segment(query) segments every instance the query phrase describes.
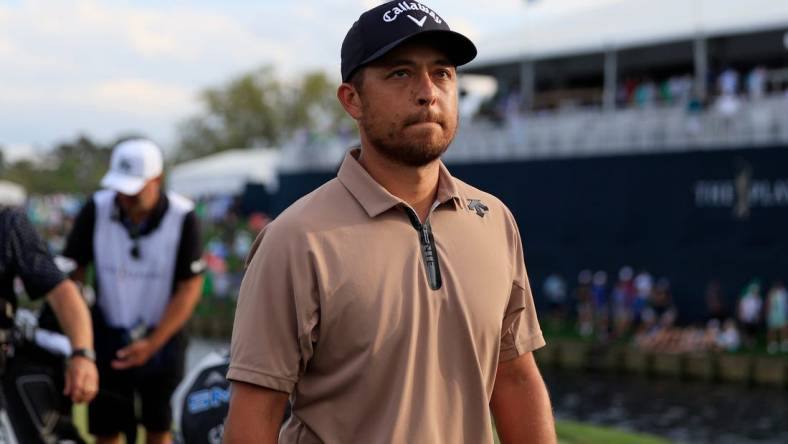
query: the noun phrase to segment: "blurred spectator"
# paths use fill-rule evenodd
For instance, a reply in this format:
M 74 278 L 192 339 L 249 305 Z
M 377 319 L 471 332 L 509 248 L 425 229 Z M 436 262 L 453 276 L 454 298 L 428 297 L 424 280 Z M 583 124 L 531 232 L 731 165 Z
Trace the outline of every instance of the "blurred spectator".
M 614 331 L 615 337 L 619 337 L 626 336 L 630 331 L 633 318 L 633 309 L 636 296 L 635 286 L 633 281 L 634 271 L 631 267 L 625 266 L 620 269 L 617 282 L 612 293 L 614 324 Z
M 594 321 L 597 338 L 603 341 L 608 340 L 609 326 L 609 305 L 607 283 L 607 273 L 604 271 L 596 271 L 593 276 L 591 291 L 593 298 Z
M 233 244 L 233 251 L 237 258 L 245 258 L 250 250 L 254 238 L 251 233 L 245 230 L 240 230 L 235 233 Z
M 715 110 L 725 119 L 727 124 L 732 124 L 734 118 L 739 111 L 740 105 L 738 98 L 733 95 L 721 95 L 715 103 Z
M 720 95 L 715 102 L 715 110 L 726 120 L 723 129 L 728 130 L 733 123 L 733 119 L 739 110 L 740 104 L 737 95 L 739 88 L 739 76 L 738 72 L 731 68 L 726 68 L 720 75 L 718 79 L 718 87 L 720 91 Z
M 721 323 L 730 316 L 726 306 L 725 297 L 720 283 L 718 279 L 713 279 L 708 284 L 706 290 L 705 297 L 707 312 L 706 320 L 716 320 Z
M 629 105 L 633 102 L 634 98 L 634 92 L 637 85 L 637 81 L 633 78 L 628 76 L 621 82 L 619 82 L 617 92 L 617 104 L 620 106 L 625 105 L 623 106 Z
M 639 273 L 635 278 L 634 283 L 636 294 L 632 309 L 633 318 L 633 322 L 636 326 L 641 323 L 644 310 L 645 310 L 651 298 L 651 294 L 653 290 L 653 277 L 645 270 Z
M 590 337 L 594 332 L 594 320 L 593 297 L 591 289 L 592 274 L 590 270 L 582 270 L 578 276 L 578 285 L 574 292 L 574 296 L 576 301 L 578 314 L 578 325 L 581 336 L 586 337 Z
M 767 351 L 771 354 L 777 353 L 779 351 L 788 352 L 788 313 L 788 293 L 785 287 L 781 281 L 776 281 L 773 285 L 768 294 L 767 301 L 767 311 L 768 343 Z
M 672 92 L 670 89 L 669 82 L 668 79 L 658 82 L 658 92 L 659 102 L 669 105 L 673 103 L 673 97 Z
M 657 89 L 654 81 L 649 78 L 647 78 L 635 88 L 635 104 L 642 108 L 653 106 L 657 93 Z
M 566 284 L 563 278 L 560 274 L 554 273 L 547 277 L 543 285 L 543 291 L 548 302 L 550 315 L 550 321 L 556 326 L 562 325 L 566 317 L 567 303 L 567 293 Z
M 718 79 L 718 86 L 721 96 L 732 96 L 738 94 L 739 84 L 739 73 L 732 68 L 728 67 L 721 73 Z
M 668 81 L 668 87 L 672 98 L 678 103 L 687 103 L 692 93 L 693 85 L 693 77 L 687 74 L 671 77 Z
M 738 311 L 738 319 L 744 332 L 744 342 L 747 347 L 752 348 L 755 344 L 756 336 L 761 321 L 762 301 L 760 290 L 760 284 L 756 281 L 752 281 L 746 288 L 739 302 Z
M 724 321 L 723 328 L 717 339 L 717 345 L 720 350 L 731 352 L 737 351 L 741 344 L 741 336 L 734 320 L 729 318 Z
M 766 90 L 767 70 L 762 66 L 756 66 L 748 73 L 746 83 L 747 81 L 747 88 L 750 99 L 760 99 L 764 97 Z
M 266 214 L 259 212 L 255 212 L 250 215 L 249 220 L 249 229 L 256 233 L 262 230 L 268 223 L 270 219 Z
M 686 114 L 687 112 L 686 124 L 687 132 L 694 137 L 702 132 L 701 116 L 704 106 L 699 94 L 694 86 L 692 88 L 686 104 Z
M 676 320 L 678 313 L 673 301 L 670 289 L 670 282 L 665 278 L 661 278 L 657 283 L 652 293 L 652 297 L 648 306 L 645 311 L 644 318 L 663 328 L 672 327 Z
M 522 103 L 522 97 L 517 84 L 514 83 L 509 86 L 508 91 L 502 98 L 500 105 L 501 114 L 509 121 L 519 116 Z

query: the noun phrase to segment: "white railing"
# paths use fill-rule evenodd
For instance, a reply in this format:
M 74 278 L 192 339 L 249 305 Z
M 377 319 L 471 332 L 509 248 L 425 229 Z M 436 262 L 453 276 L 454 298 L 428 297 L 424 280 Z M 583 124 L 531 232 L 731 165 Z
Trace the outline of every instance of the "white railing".
M 743 148 L 784 144 L 788 147 L 788 96 L 776 95 L 756 100 L 741 99 L 737 102 L 735 111 L 724 113 L 716 105 L 707 110 L 691 112 L 684 106 L 621 109 L 607 112 L 600 110 L 573 110 L 541 115 L 530 115 L 511 117 L 502 125 L 486 121 L 462 121 L 456 138 L 444 157 L 447 162 L 475 162 L 627 154 L 730 148 Z M 337 168 L 347 148 L 358 141 L 349 139 L 329 138 L 310 144 L 288 144 L 283 150 L 282 171 L 333 170 Z
M 530 115 L 511 117 L 502 124 L 481 121 L 463 122 L 452 146 L 445 156 L 448 162 L 468 162 L 531 158 L 567 157 L 693 150 L 702 149 L 736 148 L 788 144 L 788 96 L 779 95 L 756 100 L 738 100 L 733 111 L 724 112 L 717 107 L 702 111 L 689 112 L 685 107 L 630 108 L 607 112 L 600 110 L 563 111 L 547 115 Z

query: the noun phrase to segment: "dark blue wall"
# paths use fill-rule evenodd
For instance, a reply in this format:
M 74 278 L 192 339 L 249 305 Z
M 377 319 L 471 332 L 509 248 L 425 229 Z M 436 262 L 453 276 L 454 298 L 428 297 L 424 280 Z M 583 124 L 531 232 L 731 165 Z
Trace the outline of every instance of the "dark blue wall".
M 755 277 L 761 278 L 765 284 L 778 277 L 788 281 L 788 197 L 763 195 L 764 187 L 773 195 L 776 187 L 788 186 L 788 148 L 767 148 L 528 161 L 448 165 L 454 176 L 497 196 L 509 206 L 519 223 L 525 246 L 527 264 L 537 298 L 544 278 L 550 272 L 560 272 L 572 282 L 580 269 L 607 270 L 612 279 L 623 264 L 646 269 L 658 277 L 667 276 L 673 284 L 673 293 L 685 321 L 700 318 L 705 312 L 704 291 L 709 279 L 720 278 L 731 305 L 746 282 Z M 298 198 L 334 176 L 326 173 L 284 174 L 280 179 L 280 191 L 271 202 L 276 214 Z M 748 217 L 736 217 L 733 206 L 743 198 L 736 188 L 736 176 L 740 186 L 759 188 L 760 195 L 751 198 Z M 696 201 L 698 185 L 713 183 L 734 192 L 721 199 Z

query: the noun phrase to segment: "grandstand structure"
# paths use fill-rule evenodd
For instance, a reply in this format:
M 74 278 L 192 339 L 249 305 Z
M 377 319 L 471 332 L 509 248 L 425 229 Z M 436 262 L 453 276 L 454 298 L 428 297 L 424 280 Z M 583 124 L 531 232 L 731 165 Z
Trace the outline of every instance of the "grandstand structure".
M 514 213 L 524 239 L 526 260 L 537 303 L 541 304 L 540 284 L 550 273 L 561 273 L 571 286 L 580 269 L 605 270 L 611 277 L 626 264 L 668 279 L 684 323 L 704 318 L 706 288 L 712 280 L 721 283 L 731 308 L 737 295 L 752 279 L 760 279 L 765 288 L 775 279 L 788 280 L 788 229 L 788 54 L 788 2 L 769 0 L 600 0 L 576 3 L 577 9 L 547 13 L 550 1 L 525 4 L 522 26 L 479 40 L 479 58 L 461 70 L 461 75 L 494 78 L 498 90 L 474 118 L 464 117 L 456 138 L 443 158 L 455 176 L 500 198 Z M 330 139 L 311 144 L 294 144 L 284 148 L 279 165 L 279 190 L 270 202 L 272 215 L 334 176 L 351 140 Z
M 598 156 L 695 150 L 771 146 L 779 144 L 788 145 L 788 98 L 781 93 L 759 99 L 742 101 L 733 117 L 723 114 L 714 109 L 701 110 L 690 114 L 680 105 L 643 108 L 629 107 L 607 111 L 593 108 L 568 110 L 542 114 L 527 114 L 510 117 L 504 124 L 481 120 L 464 123 L 444 160 L 451 163 L 584 156 Z
M 620 0 L 589 3 L 588 7 L 544 17 L 538 9 L 525 13 L 521 27 L 484 38 L 479 44 L 480 54 L 462 73 L 494 77 L 497 84 L 498 119 L 466 122 L 447 159 L 454 161 L 626 153 L 788 144 L 788 3 L 765 0 L 742 2 L 734 0 Z M 677 81 L 686 81 L 688 86 L 665 97 L 658 90 L 649 104 L 626 100 L 627 87 L 648 81 L 656 87 L 679 85 Z M 737 73 L 738 85 L 732 99 L 726 104 L 718 81 L 725 69 Z M 761 94 L 753 94 L 749 76 L 755 68 L 762 68 Z
M 747 146 L 752 147 L 788 144 L 788 2 L 769 0 L 663 0 L 601 0 L 577 3 L 576 8 L 557 12 L 551 10 L 553 2 L 547 1 L 524 5 L 521 25 L 483 38 L 478 42 L 479 57 L 461 70 L 462 77 L 487 76 L 497 83 L 497 90 L 476 119 L 466 119 L 445 158 L 450 164 L 518 159 L 628 154 Z M 311 145 L 291 144 L 285 148 L 282 168 L 289 171 L 333 169 L 340 162 L 348 140 L 323 140 Z M 718 78 L 728 69 L 737 75 L 736 94 L 723 101 Z M 754 68 L 763 68 L 762 94 L 752 95 L 749 80 Z M 631 98 L 635 84 L 652 83 L 654 98 Z

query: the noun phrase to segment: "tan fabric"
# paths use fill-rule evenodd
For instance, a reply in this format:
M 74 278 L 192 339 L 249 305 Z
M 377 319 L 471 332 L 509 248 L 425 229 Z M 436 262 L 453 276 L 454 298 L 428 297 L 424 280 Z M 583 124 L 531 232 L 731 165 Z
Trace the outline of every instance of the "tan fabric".
M 293 415 L 281 432 L 280 443 L 493 443 L 489 406 L 498 361 L 514 358 L 544 345 L 533 305 L 519 234 L 513 216 L 500 201 L 453 178 L 441 164 L 437 209 L 430 215 L 443 281 L 441 289 L 430 290 L 417 233 L 402 207 L 406 205 L 375 182 L 350 153 L 344 161 L 337 177 L 293 204 L 262 232 L 255 243 L 238 302 L 232 340 L 232 352 L 228 378 L 292 393 Z M 483 217 L 468 207 L 468 199 L 478 199 L 490 209 Z

